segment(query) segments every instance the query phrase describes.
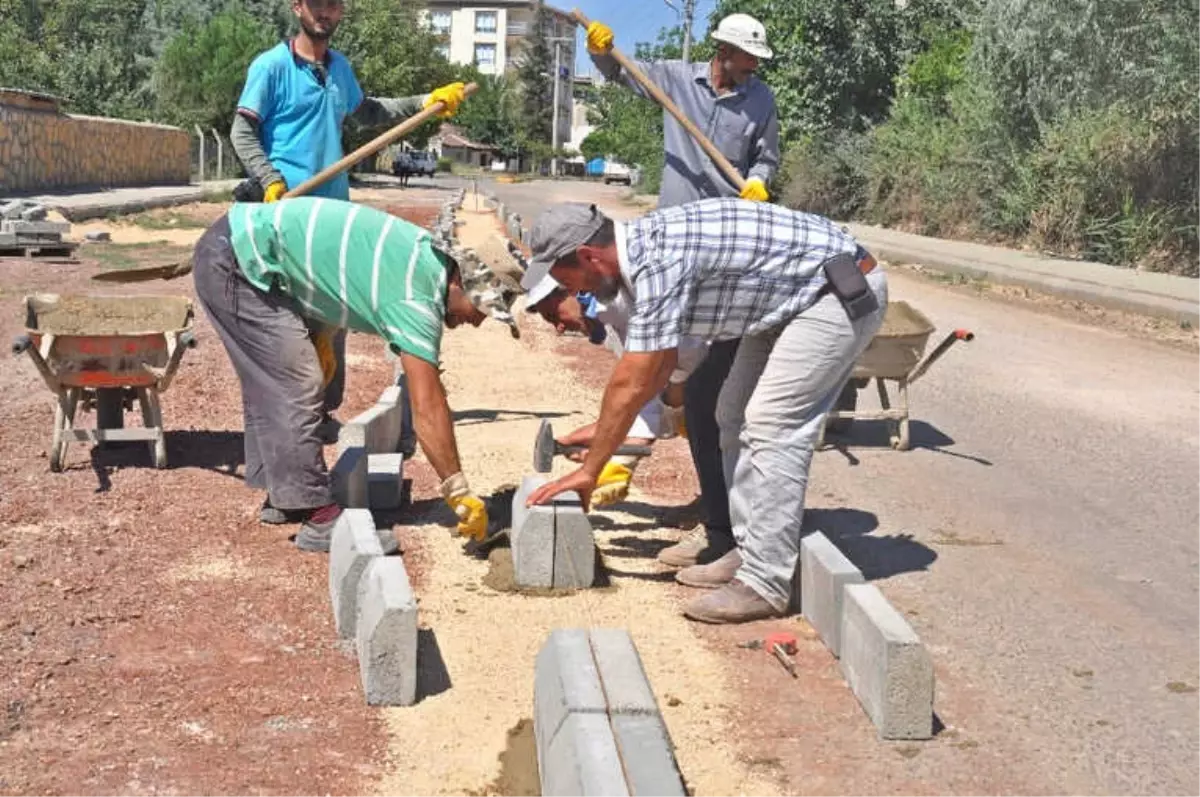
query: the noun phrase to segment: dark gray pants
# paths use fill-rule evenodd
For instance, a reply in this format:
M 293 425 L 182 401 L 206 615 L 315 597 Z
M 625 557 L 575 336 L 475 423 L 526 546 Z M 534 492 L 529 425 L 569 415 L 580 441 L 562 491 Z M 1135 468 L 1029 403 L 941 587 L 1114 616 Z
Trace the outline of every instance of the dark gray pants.
M 318 432 L 322 407 L 322 374 L 308 328 L 294 301 L 278 292 L 266 293 L 249 284 L 236 264 L 227 217 L 220 218 L 198 241 L 193 256 L 193 273 L 197 295 L 226 349 L 241 383 L 244 415 L 245 481 L 248 486 L 267 490 L 271 505 L 286 510 L 317 508 L 334 502 Z
M 701 364 L 689 377 L 685 385 L 684 415 L 688 433 L 688 440 L 701 491 L 701 501 L 706 517 L 706 525 L 710 536 L 722 536 L 732 542 L 733 538 L 730 516 L 728 488 L 725 481 L 719 429 L 716 418 L 716 409 L 719 396 L 737 353 L 739 340 L 712 342 L 708 354 Z

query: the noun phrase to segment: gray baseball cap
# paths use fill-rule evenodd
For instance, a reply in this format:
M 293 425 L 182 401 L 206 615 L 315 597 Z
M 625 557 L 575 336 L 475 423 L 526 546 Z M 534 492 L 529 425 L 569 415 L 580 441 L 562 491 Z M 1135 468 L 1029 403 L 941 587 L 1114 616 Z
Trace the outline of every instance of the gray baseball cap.
M 532 225 L 529 239 L 532 256 L 527 269 L 521 281 L 521 287 L 528 292 L 533 291 L 549 274 L 550 268 L 561 258 L 573 252 L 588 241 L 603 225 L 607 217 L 592 203 L 560 203 L 549 207 L 539 215 Z

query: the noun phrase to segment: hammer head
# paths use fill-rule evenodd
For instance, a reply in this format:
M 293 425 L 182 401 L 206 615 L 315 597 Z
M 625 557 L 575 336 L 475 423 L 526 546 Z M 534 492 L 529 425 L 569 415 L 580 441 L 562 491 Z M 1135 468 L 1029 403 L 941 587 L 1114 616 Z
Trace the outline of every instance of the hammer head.
M 552 468 L 552 464 L 555 451 L 555 441 L 551 424 L 548 419 L 542 419 L 535 442 L 533 460 L 534 471 L 538 473 L 549 473 Z

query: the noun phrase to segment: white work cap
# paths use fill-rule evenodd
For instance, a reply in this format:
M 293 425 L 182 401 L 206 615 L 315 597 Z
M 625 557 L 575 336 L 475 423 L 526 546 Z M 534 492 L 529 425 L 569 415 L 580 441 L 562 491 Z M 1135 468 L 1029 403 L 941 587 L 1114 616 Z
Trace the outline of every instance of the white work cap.
M 526 309 L 533 312 L 539 303 L 561 287 L 554 278 L 547 274 L 537 282 L 534 287 L 529 290 L 526 297 Z
M 712 40 L 729 44 L 749 54 L 761 59 L 772 59 L 773 52 L 767 43 L 765 27 L 758 20 L 746 14 L 737 13 L 724 17 L 718 25 L 716 30 L 709 35 Z

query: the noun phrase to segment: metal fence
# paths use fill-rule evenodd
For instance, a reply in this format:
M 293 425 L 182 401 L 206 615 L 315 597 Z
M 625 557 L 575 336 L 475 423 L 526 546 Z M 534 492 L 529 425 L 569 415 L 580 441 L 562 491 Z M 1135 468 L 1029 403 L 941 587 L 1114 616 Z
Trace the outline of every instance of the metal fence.
M 213 128 L 203 132 L 197 125 L 191 132 L 191 161 L 193 181 L 200 182 L 244 178 L 245 173 L 233 150 L 230 139 Z

